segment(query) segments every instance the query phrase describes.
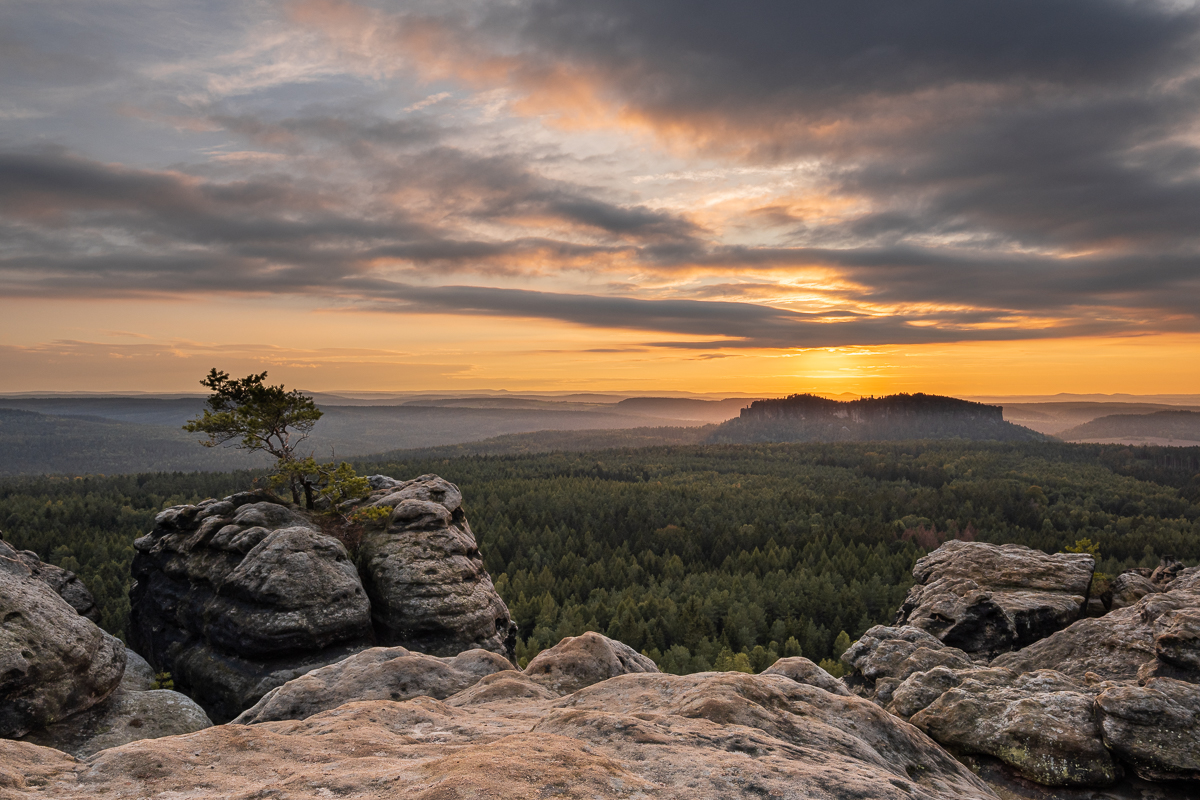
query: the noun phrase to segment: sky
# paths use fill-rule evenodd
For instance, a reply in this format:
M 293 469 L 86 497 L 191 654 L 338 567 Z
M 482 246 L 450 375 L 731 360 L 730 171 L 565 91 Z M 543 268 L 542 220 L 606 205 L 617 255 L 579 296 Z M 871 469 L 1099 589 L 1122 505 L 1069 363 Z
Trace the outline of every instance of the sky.
M 1192 0 L 773 0 L 415 0 L 372 3 L 336 0 L 5 0 L 0 3 L 0 391 L 193 391 L 211 366 L 319 391 L 578 391 L 746 393 L 926 391 L 948 394 L 1200 393 L 1200 10 Z

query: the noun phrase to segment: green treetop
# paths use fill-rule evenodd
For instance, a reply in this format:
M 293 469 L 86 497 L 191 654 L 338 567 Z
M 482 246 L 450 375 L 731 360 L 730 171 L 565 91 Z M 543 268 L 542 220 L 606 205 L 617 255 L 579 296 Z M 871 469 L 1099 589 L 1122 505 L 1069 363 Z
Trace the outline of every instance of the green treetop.
M 231 380 L 228 374 L 213 368 L 201 384 L 212 390 L 201 417 L 189 421 L 183 426 L 186 431 L 206 434 L 208 438 L 200 442 L 208 448 L 240 439 L 236 446 L 251 452 L 264 451 L 277 458 L 276 472 L 288 475 L 293 501 L 299 504 L 301 488 L 311 508 L 313 501 L 311 484 L 301 471 L 292 468 L 297 461 L 296 449 L 307 437 L 323 414 L 311 398 L 296 390 L 287 391 L 282 385 L 271 386 L 264 383 L 268 373 L 252 374 L 243 379 Z

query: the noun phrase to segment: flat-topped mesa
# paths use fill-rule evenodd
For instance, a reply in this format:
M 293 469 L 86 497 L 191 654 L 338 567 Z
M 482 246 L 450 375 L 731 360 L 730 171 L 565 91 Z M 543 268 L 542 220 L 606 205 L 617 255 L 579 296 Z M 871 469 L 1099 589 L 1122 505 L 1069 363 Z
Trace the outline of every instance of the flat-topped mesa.
M 1003 407 L 948 397 L 917 393 L 893 395 L 879 398 L 862 398 L 850 401 L 838 401 L 811 394 L 798 394 L 784 398 L 757 400 L 741 410 L 740 417 L 744 419 L 817 419 L 830 417 L 864 423 L 890 419 L 935 416 L 987 421 L 998 423 L 1003 422 Z
M 407 482 L 373 475 L 371 493 L 361 504 L 393 507 L 386 520 L 366 527 L 357 566 L 342 542 L 323 532 L 315 517 L 264 493 L 249 492 L 169 509 L 157 515 L 155 529 L 136 542 L 131 599 L 131 644 L 159 670 L 171 672 L 178 686 L 193 695 L 216 721 L 230 720 L 270 690 L 292 678 L 377 644 L 401 645 L 443 656 L 478 647 L 505 655 L 511 621 L 506 607 L 493 588 L 464 517 L 458 488 L 434 475 Z
M 946 644 L 972 654 L 994 655 L 1026 646 L 1072 624 L 1083 616 L 1095 563 L 1091 555 L 1070 553 L 1048 554 L 1015 544 L 998 545 L 954 540 L 919 560 L 912 571 L 918 583 L 910 590 L 897 615 L 896 626 L 909 625 L 925 630 Z
M 739 417 L 721 424 L 707 439 L 714 443 L 833 441 L 879 441 L 942 438 L 1025 441 L 1042 440 L 1042 435 L 1004 420 L 1002 407 L 947 397 L 919 393 L 861 399 L 845 402 L 808 394 L 756 401 L 741 410 Z

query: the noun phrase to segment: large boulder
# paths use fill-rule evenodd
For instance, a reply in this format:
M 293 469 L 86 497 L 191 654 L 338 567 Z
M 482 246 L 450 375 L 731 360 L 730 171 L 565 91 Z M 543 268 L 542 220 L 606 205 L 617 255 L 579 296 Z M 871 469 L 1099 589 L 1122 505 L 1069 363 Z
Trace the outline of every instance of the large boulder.
M 98 705 L 117 688 L 125 668 L 125 649 L 119 641 L 82 616 L 46 582 L 37 578 L 18 552 L 0 541 L 0 737 L 17 737 Z
M 1193 632 L 1194 614 L 1200 610 L 1200 568 L 1191 568 L 1178 573 L 1178 577 L 1166 585 L 1166 591 L 1148 594 L 1131 606 L 1113 611 L 1102 617 L 1081 620 L 1058 632 L 1019 651 L 1003 654 L 992 661 L 992 665 L 1020 672 L 1053 669 L 1081 680 L 1090 672 L 1108 681 L 1136 681 L 1156 676 L 1170 676 L 1200 684 L 1200 670 L 1195 667 Z
M 1064 675 L 1049 670 L 1015 676 L 1000 670 L 985 670 L 981 680 L 968 676 L 911 717 L 911 723 L 953 752 L 982 754 L 998 758 L 1026 778 L 1048 786 L 1102 787 L 1115 783 L 1122 775 L 1121 768 L 1101 739 L 1101 731 L 1093 710 L 1093 697 L 1080 685 Z
M 1150 780 L 1200 779 L 1200 686 L 1166 678 L 1156 678 L 1147 682 L 1145 686 L 1127 685 L 1108 688 L 1096 698 L 1097 715 L 1105 744 L 1119 758 L 1132 766 L 1141 777 Z
M 155 529 L 135 542 L 134 585 L 131 594 L 130 643 L 160 671 L 170 671 L 177 687 L 196 697 L 212 718 L 223 722 L 255 702 L 263 693 L 295 676 L 369 646 L 372 641 L 369 601 L 345 548 L 304 514 L 257 493 L 244 493 L 221 500 L 171 508 L 157 515 Z
M 767 675 L 781 675 L 797 682 L 819 688 L 832 694 L 847 696 L 851 694 L 843 682 L 835 678 L 814 662 L 804 657 L 789 657 L 780 659 L 760 674 Z
M 541 652 L 531 660 L 523 673 L 532 680 L 561 694 L 570 693 L 615 676 L 636 673 L 657 673 L 658 669 L 652 660 L 638 653 L 627 645 L 594 632 L 587 632 L 579 636 L 565 638 L 553 647 Z
M 896 626 L 909 625 L 927 631 L 946 644 L 967 652 L 991 655 L 1022 648 L 1070 625 L 1084 615 L 1095 562 L 1091 555 L 1062 553 L 1052 555 L 1015 544 L 998 545 L 952 540 L 918 561 L 912 572 L 917 581 L 897 614 Z
M 971 667 L 973 663 L 964 651 L 946 645 L 929 633 L 911 626 L 894 627 L 873 626 L 841 656 L 841 660 L 853 669 L 846 682 L 853 692 L 885 706 L 889 703 L 896 688 L 912 674 L 927 671 L 939 666 L 960 669 Z
M 511 663 L 497 654 L 479 649 L 466 651 L 456 656 L 439 658 L 398 647 L 387 648 L 375 647 L 358 653 L 340 662 L 312 671 L 268 692 L 252 707 L 237 717 L 233 723 L 246 724 L 275 720 L 302 719 L 351 701 L 374 700 L 404 700 L 419 696 L 443 699 L 471 687 L 487 675 L 511 669 Z
M 475 647 L 507 654 L 516 630 L 506 606 L 494 589 L 461 506 L 463 497 L 456 486 L 435 475 L 423 475 L 417 479 L 378 489 L 372 506 L 391 510 L 386 525 L 364 532 L 359 559 L 378 642 L 382 645 L 401 645 L 433 655 L 451 655 Z
M 137 741 L 192 733 L 213 726 L 211 721 L 200 706 L 187 696 L 172 690 L 159 689 L 155 690 L 128 691 L 118 690 L 103 702 L 66 720 L 26 734 L 23 741 L 61 750 L 81 759 L 89 757 L 102 750 Z

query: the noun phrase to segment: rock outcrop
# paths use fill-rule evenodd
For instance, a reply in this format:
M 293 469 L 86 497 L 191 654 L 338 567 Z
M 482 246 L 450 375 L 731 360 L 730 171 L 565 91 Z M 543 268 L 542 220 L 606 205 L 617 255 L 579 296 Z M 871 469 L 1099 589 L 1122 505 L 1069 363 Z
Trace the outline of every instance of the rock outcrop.
M 131 593 L 131 644 L 160 671 L 170 671 L 178 687 L 197 699 L 212 719 L 225 722 L 250 707 L 275 686 L 378 644 L 399 645 L 437 655 L 451 655 L 477 647 L 504 654 L 512 627 L 508 611 L 490 583 L 463 512 L 457 487 L 429 474 L 408 483 L 372 475 L 372 493 L 359 503 L 393 508 L 386 523 L 365 530 L 357 565 L 341 542 L 323 532 L 313 517 L 266 494 L 250 492 L 194 505 L 173 507 L 157 515 L 154 530 L 135 542 L 134 587 Z
M 558 644 L 540 653 L 530 661 L 524 672 L 526 676 L 560 694 L 568 693 L 615 676 L 634 673 L 658 673 L 653 661 L 624 644 L 593 632 L 587 632 L 577 637 L 567 637 Z
M 918 561 L 912 572 L 917 581 L 897 614 L 896 625 L 910 625 L 929 632 L 944 643 L 970 653 L 991 656 L 1027 646 L 1075 622 L 1083 617 L 1095 564 L 1091 555 L 1062 553 L 1051 555 L 1015 544 L 998 545 L 957 541 L 948 542 Z
M 1167 678 L 1157 678 L 1147 681 L 1145 686 L 1118 686 L 1107 689 L 1096 698 L 1097 718 L 1102 731 L 1104 744 L 1119 758 L 1133 767 L 1141 777 L 1150 780 L 1200 779 L 1200 686 Z
M 516 635 L 507 608 L 494 589 L 461 506 L 463 497 L 456 486 L 435 475 L 424 475 L 414 480 L 377 489 L 371 505 L 392 509 L 387 525 L 367 530 L 362 539 L 360 560 L 363 582 L 370 599 L 372 620 L 379 645 L 403 645 L 431 655 L 452 655 L 475 647 L 505 654 L 510 634 Z
M 203 796 L 312 798 L 387 796 L 431 800 L 476 797 L 522 800 L 539 797 L 672 798 L 696 800 L 802 796 L 818 800 L 937 798 L 941 800 L 996 800 L 989 788 L 922 733 L 861 698 L 837 695 L 780 675 L 713 673 L 683 676 L 634 671 L 603 680 L 562 697 L 512 669 L 487 675 L 468 688 L 441 701 L 428 697 L 350 702 L 303 719 L 216 726 L 182 738 L 146 740 L 101 752 L 83 763 L 55 751 L 15 742 L 0 742 L 0 796 L 14 800 L 50 796 L 109 798 L 149 796 Z M 601 675 L 604 666 L 571 673 Z
M 855 693 L 885 706 L 891 701 L 894 691 L 912 674 L 929 670 L 939 666 L 960 669 L 971 667 L 972 662 L 965 652 L 946 645 L 929 633 L 911 626 L 894 627 L 876 626 L 870 629 L 841 656 L 841 660 L 854 670 L 846 682 Z
M 930 633 L 914 627 L 872 628 L 841 657 L 855 671 L 846 681 L 855 692 L 874 700 L 961 757 L 984 756 L 1004 765 L 1011 774 L 1047 787 L 1108 787 L 1118 783 L 1130 790 L 1131 772 L 1145 780 L 1178 782 L 1200 780 L 1200 568 L 1187 569 L 1172 559 L 1158 569 L 1117 582 L 1112 611 L 1099 617 L 1081 619 L 1020 649 L 984 661 L 985 648 L 970 654 L 949 648 Z M 920 622 L 936 604 L 920 591 L 978 569 L 977 549 L 948 544 L 917 564 L 919 581 L 933 563 L 942 576 L 909 594 L 923 602 L 908 609 Z M 1054 594 L 1050 567 L 1039 573 L 1031 567 L 1028 581 L 1038 593 Z M 1067 582 L 1062 593 L 1074 591 L 1083 580 L 1065 559 Z M 1011 619 L 1009 602 L 996 603 L 992 592 L 990 602 Z M 1049 564 L 1048 558 L 1020 556 L 1027 564 Z M 1122 599 L 1136 595 L 1132 605 L 1122 606 Z M 954 629 L 949 623 L 934 633 Z M 972 613 L 960 619 L 983 619 Z M 1012 584 L 1012 577 L 994 582 Z
M 420 696 L 444 699 L 474 685 L 483 677 L 513 668 L 508 660 L 494 653 L 479 649 L 466 651 L 456 656 L 439 658 L 397 647 L 388 648 L 376 647 L 358 653 L 342 661 L 310 672 L 268 692 L 252 707 L 237 717 L 233 723 L 243 724 L 290 719 L 302 719 L 351 701 L 368 700 L 405 700 Z
M 373 648 L 291 680 L 267 693 L 256 705 L 239 715 L 233 722 L 243 724 L 290 719 L 302 719 L 351 701 L 384 699 L 398 701 L 421 697 L 444 699 L 473 687 L 475 697 L 485 694 L 492 699 L 503 697 L 557 697 L 618 675 L 659 671 L 652 661 L 623 644 L 591 631 L 578 637 L 569 637 L 535 657 L 522 673 L 517 673 L 507 659 L 484 649 L 469 650 L 452 657 L 436 657 L 399 648 Z M 496 675 L 497 684 L 485 680 Z M 499 682 L 509 681 L 502 689 Z
M 29 569 L 33 577 L 47 584 L 79 614 L 99 625 L 100 619 L 100 612 L 91 593 L 75 573 L 52 564 L 44 562 L 31 550 L 15 551 L 15 557 Z M 0 546 L 4 546 L 6 557 L 13 557 L 8 546 L 0 541 Z
M 834 678 L 818 665 L 806 658 L 800 657 L 781 658 L 761 673 L 765 675 L 781 675 L 799 683 L 814 686 L 830 693 L 845 696 L 851 694 L 842 681 Z
M 162 689 L 147 689 L 136 691 L 117 691 L 103 702 L 66 720 L 32 732 L 23 737 L 22 741 L 54 748 L 80 758 L 87 758 L 103 750 L 137 741 L 191 733 L 211 727 L 212 723 L 199 705 L 179 692 Z
M 951 751 L 989 755 L 1000 759 L 1026 778 L 1048 786 L 1101 787 L 1111 785 L 1123 775 L 1119 764 L 1101 740 L 1100 729 L 1093 710 L 1094 698 L 1080 685 L 1058 672 L 1047 670 L 1019 675 L 1003 670 L 978 670 L 975 675 L 963 676 L 929 705 L 912 715 L 910 722 Z M 909 684 L 896 692 L 903 699 Z
M 125 649 L 121 642 L 84 617 L 44 581 L 35 576 L 24 557 L 8 545 L 0 541 L 0 737 L 16 737 L 82 712 L 103 701 L 117 688 L 125 667 Z
M 1107 681 L 1143 680 L 1156 676 L 1174 677 L 1200 684 L 1199 659 L 1193 626 L 1200 609 L 1200 567 L 1179 572 L 1177 578 L 1166 585 L 1166 591 L 1148 594 L 1131 606 L 1115 610 L 1102 617 L 1081 620 L 1062 630 L 1019 651 L 1000 655 L 991 664 L 1020 672 L 1053 669 L 1081 680 L 1090 672 Z

